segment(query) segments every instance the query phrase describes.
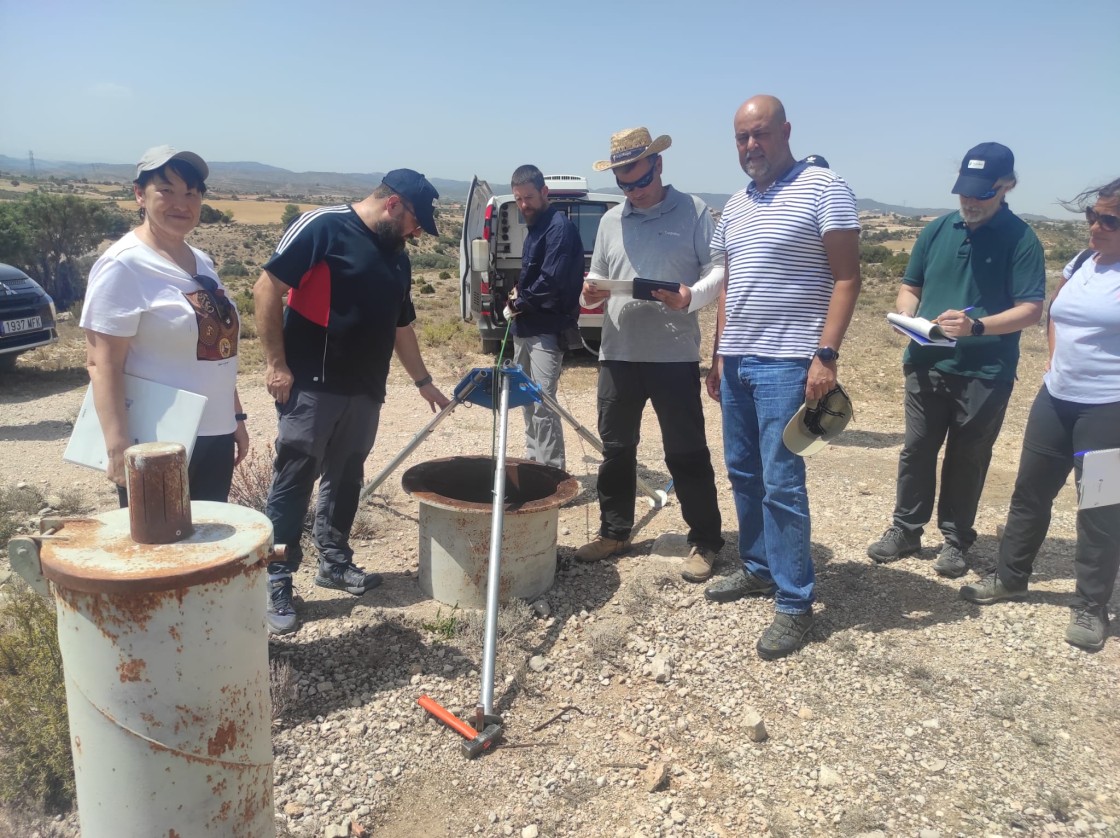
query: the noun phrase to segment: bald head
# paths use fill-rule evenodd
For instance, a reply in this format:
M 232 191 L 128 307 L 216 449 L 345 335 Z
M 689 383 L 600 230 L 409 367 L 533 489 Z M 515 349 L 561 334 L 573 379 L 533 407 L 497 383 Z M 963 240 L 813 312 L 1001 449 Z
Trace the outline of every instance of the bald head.
M 740 116 L 753 115 L 760 117 L 770 122 L 785 123 L 786 119 L 784 106 L 779 99 L 771 95 L 761 94 L 750 98 L 741 105 L 736 114 L 736 122 Z
M 790 128 L 781 100 L 769 95 L 757 95 L 745 101 L 736 112 L 734 123 L 736 143 L 742 168 L 752 178 L 757 189 L 764 190 L 795 163 L 789 146 Z

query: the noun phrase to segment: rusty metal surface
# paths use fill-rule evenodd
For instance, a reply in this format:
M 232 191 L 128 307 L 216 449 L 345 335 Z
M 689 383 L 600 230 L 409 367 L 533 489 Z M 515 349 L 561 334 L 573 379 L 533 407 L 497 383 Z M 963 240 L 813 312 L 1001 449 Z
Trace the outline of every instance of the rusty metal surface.
M 199 501 L 192 509 L 197 531 L 188 541 L 166 545 L 135 545 L 128 536 L 127 509 L 85 520 L 62 522 L 67 541 L 44 542 L 56 588 L 59 645 L 63 656 L 79 812 L 83 835 L 267 836 L 273 835 L 271 716 L 264 607 L 267 596 L 265 568 L 272 542 L 271 526 L 263 515 L 241 507 Z
M 271 545 L 271 523 L 261 513 L 240 506 L 200 501 L 192 503 L 193 532 L 187 539 L 169 544 L 138 544 L 132 539 L 128 509 L 114 510 L 92 518 L 65 521 L 61 533 L 66 539 L 44 541 L 41 549 L 42 573 L 59 587 L 93 593 L 150 594 L 171 591 L 241 574 L 268 558 L 259 556 L 261 544 Z M 140 597 L 135 604 L 138 614 L 149 607 Z
M 133 540 L 143 544 L 165 544 L 179 541 L 191 535 L 192 527 L 186 452 L 185 447 L 177 443 L 151 442 L 130 446 L 124 453 L 129 505 L 130 534 Z
M 493 459 L 483 456 L 459 456 L 426 461 L 409 468 L 402 476 L 402 488 L 411 495 L 431 505 L 450 510 L 492 511 Z M 530 514 L 559 507 L 580 494 L 579 482 L 561 469 L 518 458 L 506 458 L 506 494 L 505 515 Z

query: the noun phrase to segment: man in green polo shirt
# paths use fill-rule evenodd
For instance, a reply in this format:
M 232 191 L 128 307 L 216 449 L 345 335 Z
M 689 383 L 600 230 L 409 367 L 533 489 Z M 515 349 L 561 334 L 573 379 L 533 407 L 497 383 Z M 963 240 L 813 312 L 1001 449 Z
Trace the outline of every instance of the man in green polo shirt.
M 1040 321 L 1045 293 L 1044 253 L 1035 232 L 1009 209 L 1004 197 L 1017 184 L 1013 153 L 1005 146 L 990 141 L 974 147 L 964 156 L 953 192 L 960 196 L 960 210 L 934 220 L 919 234 L 895 302 L 899 313 L 934 320 L 957 344 L 951 347 L 910 343 L 904 355 L 906 431 L 900 458 L 893 522 L 880 539 L 868 547 L 868 556 L 882 564 L 920 551 L 923 528 L 933 515 L 938 452 L 945 445 L 936 520 L 945 541 L 933 568 L 942 576 L 957 578 L 967 571 L 965 555 L 977 536 L 973 526 L 995 439 L 1000 431 L 1015 379 L 1021 330 Z

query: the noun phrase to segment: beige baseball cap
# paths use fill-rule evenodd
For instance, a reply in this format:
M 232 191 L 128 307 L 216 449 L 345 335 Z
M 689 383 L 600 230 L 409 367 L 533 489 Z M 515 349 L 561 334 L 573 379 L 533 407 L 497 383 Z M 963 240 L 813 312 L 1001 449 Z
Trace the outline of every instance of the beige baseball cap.
M 854 416 L 854 411 L 850 398 L 838 382 L 835 388 L 828 392 L 823 399 L 806 401 L 788 423 L 783 433 L 783 441 L 789 451 L 800 456 L 808 456 L 820 450 L 841 433 Z
M 188 151 L 179 151 L 168 145 L 162 145 L 148 149 L 142 156 L 136 167 L 136 178 L 138 179 L 143 172 L 157 170 L 173 159 L 181 160 L 197 170 L 204 182 L 209 174 L 209 169 L 206 163 L 198 154 Z

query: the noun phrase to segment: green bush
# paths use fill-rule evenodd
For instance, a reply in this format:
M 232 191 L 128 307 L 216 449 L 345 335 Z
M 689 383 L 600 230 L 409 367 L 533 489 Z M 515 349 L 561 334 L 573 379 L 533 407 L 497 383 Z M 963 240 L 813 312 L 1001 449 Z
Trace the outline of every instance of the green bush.
M 246 266 L 240 261 L 233 260 L 225 262 L 219 270 L 219 276 L 224 280 L 233 277 L 242 277 L 249 276 L 249 272 Z
M 451 274 L 447 271 L 441 271 L 439 274 L 439 280 L 447 280 L 451 279 Z
M 75 793 L 74 778 L 61 655 L 58 645 L 56 618 L 53 604 L 39 596 L 21 581 L 13 581 L 3 588 L 3 600 L 0 606 L 0 800 L 61 812 L 71 807 Z
M 204 203 L 201 208 L 200 215 L 200 224 L 228 223 L 232 222 L 234 214 L 218 210 L 208 204 Z
M 281 220 L 281 223 L 285 229 L 301 214 L 300 209 L 296 204 L 287 203 L 284 208 Z
M 437 291 L 432 284 L 428 282 L 424 282 L 419 289 L 419 293 L 424 294 L 433 294 Z
M 411 263 L 413 268 L 430 269 L 438 269 L 455 267 L 458 264 L 455 258 L 442 254 L 431 252 L 409 253 Z

